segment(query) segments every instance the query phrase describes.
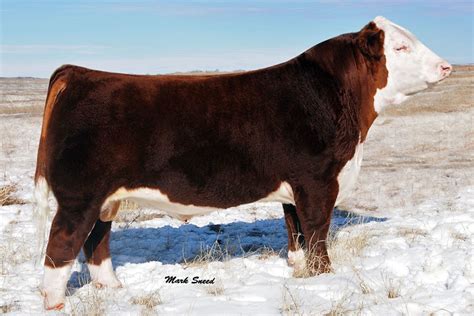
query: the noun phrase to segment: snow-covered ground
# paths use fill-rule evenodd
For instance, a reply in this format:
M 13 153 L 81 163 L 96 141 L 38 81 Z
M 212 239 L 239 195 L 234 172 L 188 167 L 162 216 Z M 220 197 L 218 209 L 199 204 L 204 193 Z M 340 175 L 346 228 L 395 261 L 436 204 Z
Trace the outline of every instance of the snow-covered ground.
M 431 314 L 435 315 L 474 314 L 474 67 L 458 67 L 449 79 L 398 108 L 382 113 L 372 128 L 366 145 L 363 167 L 354 194 L 334 216 L 330 244 L 334 273 L 307 278 L 294 278 L 292 269 L 286 263 L 286 233 L 281 206 L 277 204 L 251 204 L 194 218 L 186 225 L 154 210 L 133 209 L 123 212 L 114 224 L 111 245 L 114 267 L 124 287 L 120 289 L 95 289 L 88 281 L 88 274 L 82 255 L 75 265 L 70 282 L 65 312 L 75 314 L 159 314 L 163 315 L 244 314 L 285 314 L 318 315 L 322 314 L 409 315 Z M 37 252 L 32 219 L 32 202 L 33 178 L 41 118 L 30 106 L 22 107 L 24 100 L 7 79 L 1 79 L 2 100 L 8 100 L 8 110 L 0 113 L 14 113 L 27 109 L 31 114 L 0 114 L 0 187 L 14 185 L 16 191 L 0 210 L 0 311 L 18 314 L 43 313 L 42 299 L 37 289 L 43 270 L 33 264 Z M 189 284 L 167 284 L 165 276 L 188 277 Z M 212 285 L 190 284 L 193 277 L 215 280 Z M 24 85 L 32 85 L 32 80 L 17 80 L 18 90 L 27 90 Z M 44 91 L 46 81 L 34 81 L 36 92 Z M 28 100 L 36 100 L 38 95 L 31 95 Z M 20 110 L 16 111 L 12 102 L 16 102 Z

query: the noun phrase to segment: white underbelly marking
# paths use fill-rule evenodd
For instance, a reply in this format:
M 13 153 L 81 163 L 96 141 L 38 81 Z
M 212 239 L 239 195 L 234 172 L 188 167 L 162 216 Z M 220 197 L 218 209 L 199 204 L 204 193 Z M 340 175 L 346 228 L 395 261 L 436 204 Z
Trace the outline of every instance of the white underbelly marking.
M 106 199 L 102 206 L 101 212 L 107 212 L 108 209 L 113 202 L 123 200 L 125 199 L 133 201 L 141 205 L 156 208 L 167 213 L 171 216 L 184 220 L 199 215 L 203 215 L 218 210 L 219 208 L 204 206 L 198 206 L 191 204 L 186 205 L 170 201 L 167 195 L 163 193 L 158 189 L 152 189 L 144 187 L 130 190 L 121 187 Z M 277 190 L 270 193 L 268 196 L 254 202 L 277 202 L 295 204 L 294 200 L 293 191 L 290 185 L 286 182 L 282 182 Z
M 278 202 L 290 204 L 295 204 L 293 191 L 291 185 L 287 182 L 282 182 L 279 187 L 276 191 L 272 192 L 266 197 L 257 201 L 258 202 Z
M 339 188 L 339 192 L 336 201 L 335 206 L 336 206 L 349 196 L 356 182 L 361 166 L 363 155 L 363 143 L 359 143 L 356 148 L 354 155 L 352 159 L 348 161 L 341 171 L 338 176 Z

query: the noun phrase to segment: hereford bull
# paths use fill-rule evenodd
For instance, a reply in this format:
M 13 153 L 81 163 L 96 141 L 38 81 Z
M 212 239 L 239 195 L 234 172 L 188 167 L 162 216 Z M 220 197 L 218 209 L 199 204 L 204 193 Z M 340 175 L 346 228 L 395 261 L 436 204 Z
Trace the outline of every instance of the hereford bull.
M 48 211 L 48 192 L 52 191 L 58 203 L 58 209 L 53 220 L 46 251 L 45 270 L 42 291 L 47 309 L 61 309 L 64 304 L 65 289 L 72 263 L 83 247 L 93 282 L 100 286 L 116 287 L 122 285 L 114 273 L 110 257 L 109 244 L 111 222 L 116 214 L 121 200 L 130 199 L 154 205 L 173 216 L 184 219 L 220 208 L 226 208 L 256 201 L 277 201 L 282 203 L 288 232 L 289 263 L 303 258 L 299 243 L 307 250 L 307 265 L 312 274 L 331 271 L 325 243 L 333 207 L 346 196 L 360 168 L 362 149 L 368 130 L 379 112 L 387 105 L 402 103 L 409 96 L 448 76 L 451 71 L 451 65 L 433 53 L 405 29 L 379 16 L 357 32 L 346 34 L 324 41 L 285 63 L 259 70 L 212 76 L 180 76 L 170 75 L 148 76 L 110 73 L 68 65 L 57 69 L 51 77 L 45 108 L 35 176 L 35 193 L 40 217 L 45 218 Z M 44 220 L 39 226 L 40 232 L 45 226 Z

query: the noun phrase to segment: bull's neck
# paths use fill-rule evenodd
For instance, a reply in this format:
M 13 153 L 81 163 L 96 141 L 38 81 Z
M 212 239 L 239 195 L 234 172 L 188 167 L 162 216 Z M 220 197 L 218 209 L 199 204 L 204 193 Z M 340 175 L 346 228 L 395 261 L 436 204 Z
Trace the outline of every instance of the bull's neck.
M 340 104 L 342 108 L 346 107 L 353 108 L 358 114 L 358 123 L 361 142 L 365 141 L 369 129 L 378 115 L 374 106 L 374 99 L 377 89 L 383 88 L 386 84 L 387 71 L 385 65 L 385 56 L 379 60 L 369 59 L 360 53 L 351 40 L 348 38 L 342 42 L 337 43 L 335 49 L 343 49 L 344 53 L 338 52 L 328 52 L 328 44 L 315 46 L 303 54 L 297 57 L 301 64 L 310 65 L 327 80 L 330 80 L 337 85 L 336 91 L 340 96 Z

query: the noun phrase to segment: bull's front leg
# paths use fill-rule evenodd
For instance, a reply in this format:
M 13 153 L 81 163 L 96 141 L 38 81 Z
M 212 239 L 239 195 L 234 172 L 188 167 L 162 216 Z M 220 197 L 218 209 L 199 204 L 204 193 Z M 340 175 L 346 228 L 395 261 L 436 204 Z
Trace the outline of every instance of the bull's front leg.
M 306 265 L 305 260 L 303 249 L 304 245 L 304 238 L 300 222 L 297 215 L 296 207 L 291 204 L 283 204 L 284 215 L 288 236 L 288 264 L 293 267 L 294 267 L 295 271 L 304 271 Z
M 337 179 L 332 179 L 328 181 L 314 181 L 298 187 L 295 193 L 297 214 L 301 224 L 305 240 L 306 258 L 306 263 L 309 275 L 314 275 L 322 273 L 327 273 L 331 271 L 331 265 L 326 244 L 330 223 L 332 212 L 338 193 L 338 184 Z

